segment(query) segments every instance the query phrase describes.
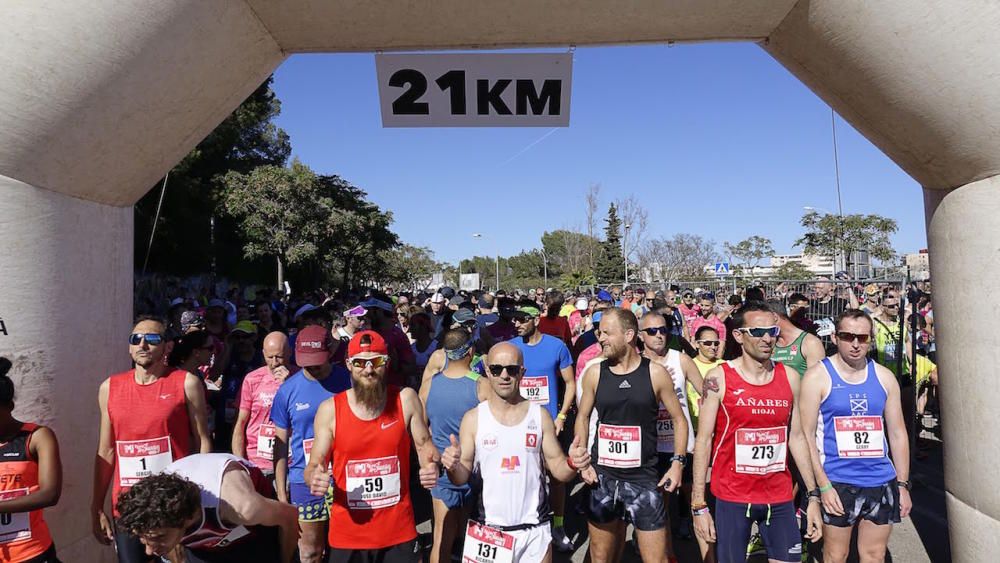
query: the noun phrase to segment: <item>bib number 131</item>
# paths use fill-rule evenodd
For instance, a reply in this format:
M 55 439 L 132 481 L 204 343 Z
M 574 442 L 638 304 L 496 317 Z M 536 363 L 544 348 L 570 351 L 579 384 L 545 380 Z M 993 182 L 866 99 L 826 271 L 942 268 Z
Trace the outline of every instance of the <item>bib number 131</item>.
M 513 557 L 515 537 L 500 530 L 469 520 L 463 552 L 463 563 L 513 563 Z

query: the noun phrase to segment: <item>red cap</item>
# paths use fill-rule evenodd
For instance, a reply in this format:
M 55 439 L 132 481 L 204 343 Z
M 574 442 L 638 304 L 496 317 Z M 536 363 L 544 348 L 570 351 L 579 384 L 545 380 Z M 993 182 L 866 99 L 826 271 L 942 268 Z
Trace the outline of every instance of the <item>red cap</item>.
M 295 362 L 298 366 L 307 367 L 321 365 L 330 361 L 332 339 L 329 331 L 325 327 L 313 325 L 305 328 L 298 332 L 295 345 Z
M 349 342 L 347 355 L 349 358 L 364 353 L 380 355 L 388 355 L 388 349 L 385 341 L 381 335 L 374 331 L 367 330 L 356 333 Z

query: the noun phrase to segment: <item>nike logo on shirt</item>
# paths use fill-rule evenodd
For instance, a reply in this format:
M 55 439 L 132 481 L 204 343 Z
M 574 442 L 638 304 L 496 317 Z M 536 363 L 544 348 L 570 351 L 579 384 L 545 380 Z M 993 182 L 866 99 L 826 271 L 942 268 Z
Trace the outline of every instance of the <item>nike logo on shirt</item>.
M 159 394 L 159 399 L 164 400 L 168 399 L 173 395 L 171 394 L 161 394 L 160 396 Z
M 398 419 L 387 424 L 386 422 L 381 423 L 381 429 L 385 430 L 386 429 L 392 426 L 399 421 L 398 420 Z

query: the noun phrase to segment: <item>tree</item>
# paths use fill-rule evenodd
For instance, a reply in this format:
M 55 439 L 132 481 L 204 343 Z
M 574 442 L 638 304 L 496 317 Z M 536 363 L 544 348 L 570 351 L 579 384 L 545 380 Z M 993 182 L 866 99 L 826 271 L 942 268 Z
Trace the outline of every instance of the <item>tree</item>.
M 418 247 L 407 244 L 400 244 L 394 248 L 381 252 L 381 260 L 386 267 L 380 281 L 387 284 L 391 284 L 395 287 L 417 290 L 422 290 L 427 288 L 431 282 L 433 274 L 442 270 L 442 265 L 435 261 L 433 252 L 425 247 Z
M 621 282 L 624 278 L 624 259 L 621 244 L 621 231 L 622 225 L 615 205 L 613 202 L 609 207 L 605 228 L 605 238 L 601 246 L 601 250 L 595 270 L 595 275 L 599 283 L 605 284 Z
M 212 271 L 215 265 L 219 274 L 262 280 L 258 274 L 261 264 L 245 260 L 241 249 L 245 243 L 233 219 L 222 210 L 222 176 L 229 171 L 247 173 L 256 167 L 266 165 L 285 166 L 291 150 L 288 135 L 272 122 L 280 112 L 280 102 L 270 87 L 272 79 L 268 78 L 228 117 L 170 171 L 148 265 L 151 271 L 181 275 Z M 136 266 L 140 269 L 144 262 L 162 189 L 161 180 L 134 207 L 134 253 Z
M 284 264 L 299 264 L 316 257 L 326 212 L 331 208 L 330 202 L 325 198 L 316 174 L 296 159 L 289 168 L 270 165 L 258 167 L 246 174 L 231 171 L 222 178 L 224 211 L 237 220 L 244 239 L 243 254 L 248 258 L 271 256 L 276 257 L 278 287 L 284 283 Z
M 640 257 L 639 262 L 640 270 L 643 265 L 638 249 L 645 242 L 648 219 L 648 210 L 633 194 L 627 197 L 618 199 L 616 205 L 624 227 L 622 240 L 627 259 L 632 263 L 633 257 Z
M 597 233 L 598 229 L 598 212 L 600 204 L 600 184 L 592 184 L 589 187 L 585 197 L 586 207 L 586 234 L 588 238 L 587 251 L 589 271 L 594 271 L 597 266 L 597 262 L 600 252 L 600 244 Z
M 588 256 L 589 248 L 600 246 L 600 241 L 580 232 L 562 229 L 544 233 L 541 238 L 542 245 L 547 259 L 549 277 L 554 278 L 564 273 L 578 271 L 588 273 L 592 272 L 592 266 Z
M 725 243 L 724 246 L 727 253 L 733 257 L 739 259 L 741 264 L 751 275 L 763 259 L 772 257 L 774 253 L 772 241 L 765 237 L 755 235 L 735 244 Z
M 795 242 L 795 246 L 802 247 L 805 254 L 833 257 L 852 257 L 856 251 L 867 251 L 870 256 L 884 263 L 892 262 L 896 256 L 889 237 L 899 229 L 895 220 L 874 214 L 853 214 L 841 216 L 830 214 L 821 214 L 816 211 L 809 211 L 802 216 L 800 223 L 806 230 L 805 234 Z
M 697 279 L 705 276 L 704 266 L 712 263 L 717 256 L 715 243 L 698 235 L 679 233 L 670 238 L 663 237 L 647 241 L 641 248 L 640 253 L 647 268 L 658 281 L 671 282 L 683 279 Z
M 798 261 L 789 261 L 774 269 L 771 278 L 778 280 L 812 280 L 818 276 Z

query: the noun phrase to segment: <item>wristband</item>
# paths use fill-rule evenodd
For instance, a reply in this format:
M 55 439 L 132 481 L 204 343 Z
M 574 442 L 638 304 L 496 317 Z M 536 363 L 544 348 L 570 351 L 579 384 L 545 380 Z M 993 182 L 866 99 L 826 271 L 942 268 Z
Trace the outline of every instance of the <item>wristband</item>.
M 824 493 L 833 489 L 833 487 L 832 482 L 826 485 L 819 488 L 820 493 Z
M 574 464 L 571 457 L 567 456 L 566 458 L 567 462 L 567 464 L 571 469 L 575 471 L 579 471 L 578 467 Z
M 911 485 L 910 481 L 904 480 L 898 480 L 897 483 L 898 487 L 900 487 L 904 488 L 908 491 L 912 490 L 911 489 Z
M 683 455 L 675 455 L 670 458 L 671 463 L 676 462 L 674 461 L 679 462 L 682 466 L 686 465 L 687 458 Z
M 699 516 L 705 514 L 709 514 L 710 511 L 707 505 L 702 505 L 697 507 L 692 507 L 691 511 L 693 516 Z
M 558 413 L 556 418 L 561 420 L 565 420 L 567 419 L 567 415 L 565 413 L 559 412 L 561 413 Z

